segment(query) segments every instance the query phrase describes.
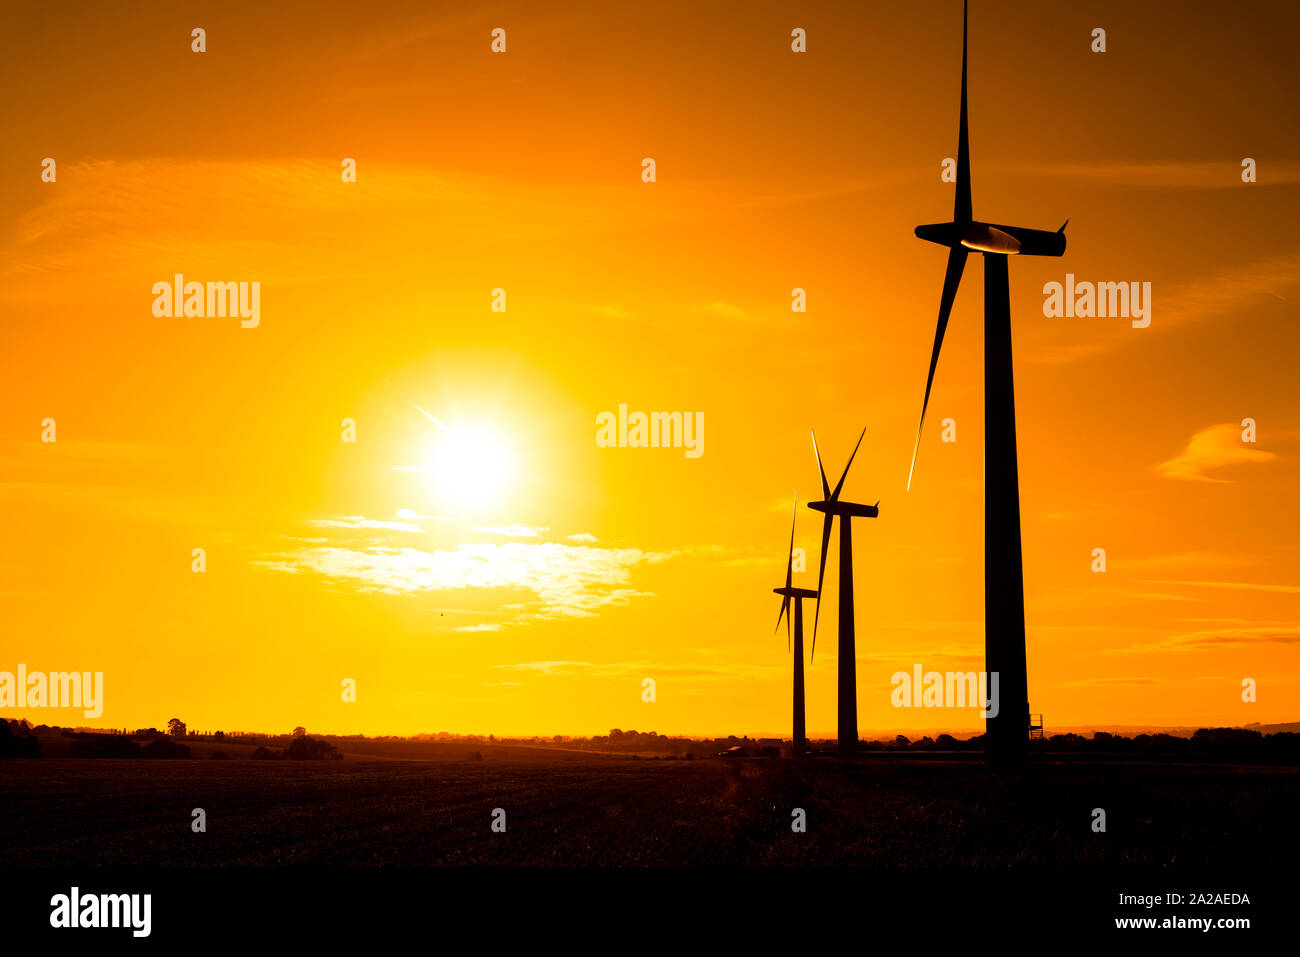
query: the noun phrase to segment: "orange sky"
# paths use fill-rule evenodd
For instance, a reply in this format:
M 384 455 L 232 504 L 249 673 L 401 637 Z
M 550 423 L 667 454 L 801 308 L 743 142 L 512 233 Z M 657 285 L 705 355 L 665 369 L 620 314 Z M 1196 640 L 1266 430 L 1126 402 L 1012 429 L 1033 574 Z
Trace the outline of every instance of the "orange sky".
M 914 225 L 950 219 L 953 187 L 938 175 L 956 143 L 961 7 L 951 0 L 888 7 L 841 4 L 324 4 L 290 15 L 261 4 L 34 5 L 5 11 L 0 123 L 1 499 L 8 521 L 0 546 L 0 669 L 104 671 L 105 711 L 96 723 L 69 709 L 26 716 L 50 722 L 139 728 L 180 716 L 195 728 L 592 733 L 619 726 L 682 733 L 789 732 L 790 659 L 775 624 L 792 495 L 818 492 L 809 426 L 837 475 L 861 427 L 868 431 L 844 494 L 881 507 L 880 519 L 855 525 L 861 728 L 977 728 L 976 713 L 892 709 L 888 676 L 917 662 L 935 670 L 980 669 L 983 652 L 981 269 L 972 261 L 952 315 L 913 488 L 905 487 L 943 272 L 944 250 L 913 238 Z M 975 1 L 971 14 L 970 111 L 975 216 L 1049 230 L 1070 217 L 1066 257 L 1011 261 L 1031 709 L 1052 725 L 1265 722 L 1297 719 L 1300 562 L 1294 494 L 1300 438 L 1295 301 L 1300 285 L 1300 109 L 1290 4 L 1093 3 L 1084 8 Z M 1152 282 L 1153 321 L 1043 318 L 1043 285 L 1069 273 L 1081 280 Z M 261 282 L 261 323 L 153 316 L 151 287 L 178 272 L 193 280 Z M 598 448 L 595 417 L 619 407 L 704 413 L 704 450 Z M 834 728 L 834 544 L 817 657 L 808 670 L 809 730 Z M 504 449 L 501 467 L 446 462 L 446 436 L 413 402 L 458 434 L 484 434 Z M 820 517 L 800 506 L 798 537 L 814 574 Z M 1108 53 L 1089 52 L 1093 27 L 1108 29 Z M 807 29 L 808 53 L 790 52 L 791 28 Z M 1258 421 L 1258 443 L 1239 442 L 1242 418 Z M 1258 184 L 1239 181 L 1245 156 L 1258 160 Z M 192 27 L 207 29 L 207 53 L 190 52 Z M 790 311 L 792 288 L 807 289 L 808 313 Z M 939 422 L 956 419 L 957 443 L 941 444 Z M 657 183 L 641 182 L 641 158 L 657 160 Z M 1240 701 L 1244 677 L 1258 681 L 1258 703 Z M 357 159 L 357 183 L 341 182 L 342 158 Z M 507 53 L 488 50 L 496 26 L 507 29 Z M 57 160 L 57 182 L 41 182 L 41 158 Z M 44 418 L 57 420 L 57 443 L 39 441 Z M 356 679 L 357 702 L 340 701 L 341 679 Z M 1107 549 L 1107 573 L 1089 570 L 1096 547 Z M 493 288 L 507 290 L 507 312 L 490 310 Z M 357 442 L 341 442 L 342 419 L 357 422 Z

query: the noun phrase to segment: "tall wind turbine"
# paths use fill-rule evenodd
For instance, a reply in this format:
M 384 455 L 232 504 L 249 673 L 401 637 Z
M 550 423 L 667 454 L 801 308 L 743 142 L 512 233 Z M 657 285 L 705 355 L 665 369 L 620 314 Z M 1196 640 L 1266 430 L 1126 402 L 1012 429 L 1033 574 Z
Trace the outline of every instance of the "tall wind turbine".
M 773 589 L 775 593 L 784 596 L 778 618 L 777 630 L 783 617 L 787 623 L 788 651 L 790 639 L 790 610 L 792 603 L 794 608 L 793 631 L 793 653 L 794 657 L 792 742 L 794 757 L 802 756 L 807 749 L 805 722 L 804 674 L 803 665 L 803 625 L 802 602 L 803 598 L 817 598 L 818 592 L 810 589 L 793 587 L 792 580 L 793 546 L 796 517 L 792 515 L 792 527 L 789 548 L 787 554 L 787 569 L 784 587 Z M 794 509 L 797 516 L 797 495 Z
M 925 415 L 946 326 L 969 250 L 984 254 L 985 447 L 985 521 L 986 671 L 999 673 L 1001 699 L 997 716 L 987 719 L 985 742 L 986 760 L 997 765 L 1022 763 L 1027 757 L 1028 716 L 1023 589 L 1010 311 L 1007 258 L 1012 255 L 1062 256 L 1066 247 L 1065 226 L 1054 232 L 980 222 L 973 219 L 967 113 L 967 10 L 964 2 L 962 71 L 955 207 L 952 222 L 917 226 L 916 236 L 950 248 L 926 386 L 908 485 L 910 489 Z
M 813 443 L 824 495 L 824 501 L 808 503 L 808 507 L 824 514 L 823 528 L 812 653 L 815 655 L 815 643 L 827 554 L 833 519 L 840 517 L 840 560 L 838 678 L 838 750 L 841 757 L 851 757 L 857 753 L 856 666 L 851 525 L 852 517 L 878 517 L 878 502 L 873 506 L 840 501 L 839 497 L 847 474 L 865 433 L 864 429 L 839 481 L 832 492 L 829 486 L 814 434 Z

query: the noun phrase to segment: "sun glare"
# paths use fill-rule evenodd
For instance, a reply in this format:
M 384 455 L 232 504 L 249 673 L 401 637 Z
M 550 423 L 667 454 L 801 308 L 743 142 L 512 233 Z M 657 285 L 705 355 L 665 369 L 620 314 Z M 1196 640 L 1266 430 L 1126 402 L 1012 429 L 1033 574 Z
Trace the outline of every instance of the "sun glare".
M 502 435 L 493 429 L 481 426 L 452 426 L 434 439 L 430 460 L 431 480 L 434 493 L 440 503 L 461 507 L 474 507 L 499 503 L 509 491 L 514 479 L 515 463 L 511 448 Z

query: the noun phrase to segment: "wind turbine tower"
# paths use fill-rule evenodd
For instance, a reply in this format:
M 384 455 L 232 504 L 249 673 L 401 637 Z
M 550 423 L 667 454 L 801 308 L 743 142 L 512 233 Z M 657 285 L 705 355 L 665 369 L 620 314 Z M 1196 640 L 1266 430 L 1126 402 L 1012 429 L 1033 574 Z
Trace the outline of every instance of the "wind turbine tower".
M 984 255 L 985 521 L 986 671 L 999 673 L 1000 697 L 998 715 L 986 719 L 985 754 L 990 764 L 1015 767 L 1027 759 L 1029 729 L 1022 565 L 1009 289 L 1007 260 L 1011 255 L 1062 256 L 1066 247 L 1065 224 L 1056 233 L 973 220 L 967 111 L 967 10 L 964 2 L 962 67 L 956 189 L 953 222 L 916 226 L 917 237 L 950 248 L 920 420 L 908 484 L 910 488 L 927 406 L 946 327 L 968 254 L 973 251 Z
M 783 617 L 787 625 L 788 649 L 790 651 L 791 629 L 791 608 L 793 604 L 793 652 L 794 658 L 792 744 L 794 757 L 799 757 L 807 751 L 805 720 L 805 701 L 803 655 L 803 628 L 802 599 L 807 598 L 817 598 L 818 592 L 810 589 L 794 587 L 792 582 L 795 517 L 792 515 L 792 528 L 787 557 L 787 569 L 784 587 L 773 589 L 775 593 L 784 596 L 778 617 L 777 630 Z M 797 513 L 797 495 L 795 507 Z
M 827 480 L 814 433 L 813 444 L 825 500 L 808 503 L 808 507 L 824 514 L 812 654 L 815 655 L 815 643 L 827 554 L 833 521 L 837 516 L 840 520 L 840 576 L 839 599 L 838 686 L 838 752 L 841 757 L 854 757 L 858 748 L 856 693 L 856 664 L 851 525 L 851 518 L 874 518 L 878 516 L 878 505 L 865 505 L 841 501 L 840 496 L 847 474 L 865 433 L 864 429 L 839 481 L 832 492 Z

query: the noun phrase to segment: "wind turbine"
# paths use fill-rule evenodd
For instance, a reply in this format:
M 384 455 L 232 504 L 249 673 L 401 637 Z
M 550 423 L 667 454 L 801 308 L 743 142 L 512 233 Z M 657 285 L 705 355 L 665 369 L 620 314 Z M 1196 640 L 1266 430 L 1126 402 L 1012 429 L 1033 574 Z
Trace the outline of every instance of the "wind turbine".
M 777 630 L 784 616 L 787 625 L 788 651 L 790 639 L 790 609 L 793 601 L 794 614 L 793 635 L 793 652 L 794 656 L 792 746 L 794 756 L 798 757 L 806 752 L 805 709 L 803 655 L 803 625 L 802 602 L 803 598 L 817 598 L 818 592 L 810 589 L 793 587 L 792 581 L 793 545 L 796 516 L 792 515 L 792 528 L 789 548 L 787 554 L 787 569 L 784 587 L 773 589 L 774 593 L 784 596 L 777 622 Z M 797 495 L 794 509 L 797 516 Z
M 964 1 L 962 71 L 956 189 L 953 222 L 916 226 L 915 236 L 950 248 L 926 387 L 908 484 L 910 490 L 926 411 L 946 326 L 969 250 L 984 254 L 985 522 L 986 671 L 999 673 L 1001 702 L 996 717 L 987 718 L 985 749 L 988 762 L 1001 765 L 1021 763 L 1027 758 L 1028 716 L 1023 589 L 1009 290 L 1007 260 L 1010 255 L 1062 256 L 1066 247 L 1065 226 L 1054 232 L 980 222 L 973 219 L 967 113 L 967 5 Z
M 851 519 L 855 517 L 878 517 L 878 502 L 873 506 L 840 501 L 839 497 L 847 474 L 865 433 L 864 429 L 839 481 L 832 492 L 829 486 L 813 432 L 813 443 L 824 495 L 824 501 L 807 503 L 809 508 L 824 513 L 824 517 L 812 654 L 815 655 L 815 643 L 827 554 L 833 519 L 840 517 L 840 561 L 838 679 L 838 750 L 841 757 L 853 757 L 857 750 L 856 669 L 853 591 Z

